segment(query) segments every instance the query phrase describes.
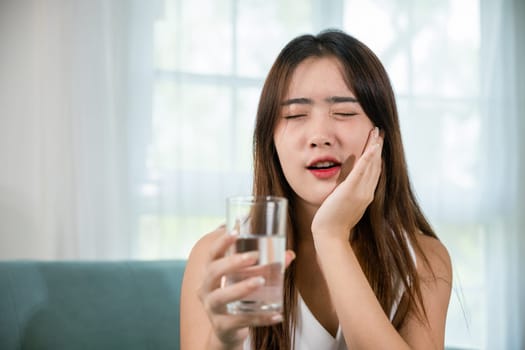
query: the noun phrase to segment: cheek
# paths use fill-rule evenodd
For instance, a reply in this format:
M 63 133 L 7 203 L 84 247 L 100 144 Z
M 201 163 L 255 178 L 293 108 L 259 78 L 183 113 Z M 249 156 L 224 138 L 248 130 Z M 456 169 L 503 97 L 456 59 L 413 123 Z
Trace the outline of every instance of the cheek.
M 281 168 L 283 168 L 283 163 L 286 164 L 285 160 L 286 154 L 286 147 L 283 143 L 286 138 L 284 136 L 283 130 L 278 125 L 275 131 L 274 130 L 273 140 Z
M 293 162 L 296 157 L 297 159 L 297 153 L 295 152 L 293 135 L 286 131 L 288 131 L 285 123 L 281 123 L 276 126 L 273 138 L 280 165 L 287 180 L 289 180 L 290 175 L 290 170 L 293 169 Z
M 367 121 L 353 126 L 352 130 L 347 130 L 346 144 L 346 148 L 349 154 L 354 155 L 358 157 L 362 154 L 366 146 L 370 133 L 373 129 L 373 125 L 368 119 Z
M 368 134 L 363 134 L 362 136 L 353 141 L 353 148 L 357 154 L 358 156 L 362 154 L 366 146 L 368 139 Z
M 273 135 L 273 140 L 279 159 L 282 159 L 281 150 L 284 148 L 282 142 L 283 144 L 284 136 L 284 131 L 281 124 L 278 124 L 275 129 Z
M 280 164 L 282 169 L 286 176 L 287 170 L 287 165 L 289 165 L 292 158 L 291 156 L 290 147 L 287 147 L 286 143 L 284 142 L 285 138 L 274 138 L 274 141 L 277 154 L 279 161 Z
M 286 153 L 290 151 L 291 145 L 291 141 L 292 137 L 289 134 L 286 122 L 280 121 L 276 126 L 273 136 L 274 143 L 281 163 L 283 163 L 283 157 L 286 157 Z

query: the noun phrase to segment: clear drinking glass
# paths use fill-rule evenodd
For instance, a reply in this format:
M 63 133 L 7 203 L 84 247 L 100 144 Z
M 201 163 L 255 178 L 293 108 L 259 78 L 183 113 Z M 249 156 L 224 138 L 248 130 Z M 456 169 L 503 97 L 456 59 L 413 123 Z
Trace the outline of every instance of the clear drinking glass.
M 246 196 L 242 197 L 231 197 L 227 199 L 227 230 L 229 234 L 234 234 L 238 237 L 227 254 L 243 253 L 253 251 L 258 251 L 258 261 L 253 265 L 225 276 L 224 285 L 230 285 L 252 277 L 263 277 L 265 281 L 263 285 L 243 299 L 227 304 L 227 311 L 232 314 L 252 313 L 281 312 L 283 303 L 283 284 L 285 264 L 286 234 L 287 200 L 281 197 L 271 196 Z

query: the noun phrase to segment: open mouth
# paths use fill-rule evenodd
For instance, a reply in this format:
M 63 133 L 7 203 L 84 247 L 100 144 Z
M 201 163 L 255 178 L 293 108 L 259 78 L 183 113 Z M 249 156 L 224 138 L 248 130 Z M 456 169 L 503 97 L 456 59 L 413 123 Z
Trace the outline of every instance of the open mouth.
M 309 172 L 317 178 L 322 180 L 326 180 L 331 179 L 338 175 L 340 171 L 341 167 L 341 163 L 335 160 L 326 159 L 322 160 L 316 161 L 306 167 Z
M 328 170 L 337 167 L 339 167 L 341 164 L 337 162 L 329 161 L 322 161 L 313 164 L 307 167 L 308 170 Z

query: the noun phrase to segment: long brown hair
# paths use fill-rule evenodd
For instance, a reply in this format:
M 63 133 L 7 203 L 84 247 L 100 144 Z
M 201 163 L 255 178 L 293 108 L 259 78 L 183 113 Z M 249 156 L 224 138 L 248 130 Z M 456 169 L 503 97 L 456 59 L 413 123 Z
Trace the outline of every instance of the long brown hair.
M 365 45 L 353 37 L 341 31 L 330 30 L 322 32 L 318 36 L 306 35 L 295 38 L 283 48 L 272 67 L 264 84 L 259 103 L 253 141 L 254 163 L 254 181 L 253 192 L 257 195 L 279 195 L 289 198 L 288 236 L 289 248 L 294 249 L 297 231 L 294 222 L 295 205 L 293 192 L 283 174 L 273 140 L 275 127 L 280 116 L 280 104 L 286 93 L 295 68 L 306 59 L 312 57 L 335 57 L 342 66 L 345 81 L 374 125 L 378 126 L 385 135 L 382 156 L 382 170 L 374 198 L 355 228 L 349 242 L 352 246 L 371 287 L 387 316 L 398 297 L 399 290 L 405 290 L 392 322 L 397 329 L 401 327 L 409 311 L 413 311 L 422 320 L 426 319 L 425 310 L 421 307 L 422 301 L 420 282 L 411 250 L 411 246 L 424 257 L 417 242 L 416 234 L 421 233 L 432 237 L 436 236 L 419 207 L 410 185 L 402 142 L 395 98 L 387 73 L 376 55 Z M 297 292 L 294 284 L 295 266 L 292 262 L 285 275 L 283 323 L 274 326 L 251 328 L 253 349 L 290 349 L 296 317 Z M 423 263 L 429 262 L 423 257 Z

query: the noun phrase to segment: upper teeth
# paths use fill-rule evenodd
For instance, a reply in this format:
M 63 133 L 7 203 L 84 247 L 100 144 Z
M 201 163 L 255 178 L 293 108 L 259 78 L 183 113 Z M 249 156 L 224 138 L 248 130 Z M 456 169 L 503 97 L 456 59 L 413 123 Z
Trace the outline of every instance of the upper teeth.
M 314 164 L 313 167 L 321 168 L 334 166 L 335 164 L 334 162 L 326 161 L 322 162 L 319 162 Z

